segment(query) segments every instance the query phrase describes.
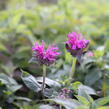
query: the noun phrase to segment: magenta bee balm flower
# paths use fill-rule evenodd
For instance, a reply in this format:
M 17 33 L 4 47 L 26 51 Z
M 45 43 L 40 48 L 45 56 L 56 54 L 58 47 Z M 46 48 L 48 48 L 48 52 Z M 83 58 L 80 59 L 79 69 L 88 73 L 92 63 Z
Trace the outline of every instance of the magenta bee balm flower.
M 53 64 L 56 60 L 58 55 L 60 55 L 60 52 L 58 52 L 59 48 L 53 45 L 49 45 L 47 49 L 45 49 L 45 44 L 43 40 L 41 45 L 36 42 L 34 46 L 32 47 L 32 51 L 34 51 L 34 56 L 39 63 L 42 64 L 49 65 Z
M 66 48 L 68 52 L 70 52 L 72 56 L 80 56 L 82 53 L 83 55 L 83 53 L 87 47 L 89 43 L 89 40 L 84 39 L 82 35 L 82 34 L 79 33 L 79 34 L 75 32 L 71 32 L 73 33 L 70 33 L 67 35 Z

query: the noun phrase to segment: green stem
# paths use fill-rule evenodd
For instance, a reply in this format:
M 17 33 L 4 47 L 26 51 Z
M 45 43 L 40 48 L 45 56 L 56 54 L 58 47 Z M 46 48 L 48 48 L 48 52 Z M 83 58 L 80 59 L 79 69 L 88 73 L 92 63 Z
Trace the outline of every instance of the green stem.
M 70 78 L 69 76 L 70 80 L 72 80 L 74 76 L 76 66 L 77 58 L 75 57 L 73 57 L 73 61 L 70 74 L 70 76 L 69 74 Z
M 107 86 L 106 79 L 105 75 L 103 75 L 103 84 L 102 82 L 103 88 L 103 95 L 105 98 L 106 95 L 106 91 L 109 90 L 105 87 Z
M 45 84 L 46 72 L 46 67 L 47 66 L 43 65 L 43 78 L 42 89 L 42 93 L 44 93 L 45 88 Z
M 60 104 L 59 109 L 62 109 L 62 106 Z

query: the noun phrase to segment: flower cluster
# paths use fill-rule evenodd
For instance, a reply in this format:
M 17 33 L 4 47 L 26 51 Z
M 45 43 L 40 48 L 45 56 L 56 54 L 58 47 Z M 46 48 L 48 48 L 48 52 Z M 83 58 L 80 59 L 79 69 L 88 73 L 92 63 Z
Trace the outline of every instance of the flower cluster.
M 70 93 L 73 91 L 69 90 L 71 89 L 63 88 L 59 94 L 58 97 L 61 98 L 65 99 L 66 98 L 70 98 Z
M 41 64 L 50 65 L 54 63 L 58 55 L 60 55 L 60 51 L 59 53 L 58 50 L 59 48 L 53 45 L 49 45 L 47 49 L 45 49 L 45 44 L 43 40 L 41 46 L 40 44 L 36 42 L 34 46 L 32 47 L 32 51 L 35 52 L 35 56 L 34 56 L 37 62 L 39 62 L 39 64 Z M 82 57 L 81 56 L 87 48 L 89 43 L 89 40 L 84 39 L 82 35 L 80 33 L 78 34 L 75 32 L 71 32 L 73 33 L 69 33 L 67 36 L 67 41 L 65 42 L 67 51 L 71 53 L 71 55 L 77 57 L 78 59 Z
M 47 49 L 45 49 L 45 44 L 43 40 L 41 46 L 40 44 L 36 42 L 34 46 L 32 47 L 32 51 L 36 52 L 35 53 L 35 57 L 37 61 L 41 64 L 50 65 L 54 63 L 58 55 L 60 55 L 60 52 L 57 52 L 57 51 L 59 48 L 53 45 L 49 45 Z
M 68 51 L 69 52 L 74 56 L 78 56 L 82 54 L 83 53 L 85 48 L 87 48 L 88 44 L 89 44 L 89 40 L 84 39 L 80 33 L 78 34 L 75 32 L 71 32 L 73 33 L 69 33 L 67 36 L 67 40 L 68 39 L 66 42 L 66 47 Z

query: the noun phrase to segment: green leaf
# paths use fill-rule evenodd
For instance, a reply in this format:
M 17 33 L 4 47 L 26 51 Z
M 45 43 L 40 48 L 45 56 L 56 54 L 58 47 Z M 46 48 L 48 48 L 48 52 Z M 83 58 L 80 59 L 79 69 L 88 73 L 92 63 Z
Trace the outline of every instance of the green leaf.
M 98 80 L 102 77 L 102 72 L 98 70 L 95 70 L 95 71 L 88 73 L 85 78 L 85 84 L 90 85 L 92 85 Z
M 77 90 L 80 85 L 82 85 L 82 83 L 78 81 L 75 82 L 71 84 L 73 85 L 71 85 L 73 90 Z
M 3 45 L 0 41 L 0 51 L 7 51 L 7 49 L 5 45 Z
M 15 84 L 17 85 L 14 85 L 8 86 L 8 89 L 13 92 L 17 91 L 18 90 L 23 86 L 19 85 Z
M 46 77 L 45 80 L 45 84 L 46 84 L 51 87 L 61 87 L 61 85 L 57 82 Z M 38 82 L 42 83 L 43 81 L 43 77 L 40 77 L 36 78 Z
M 29 72 L 22 71 L 22 77 L 21 77 L 26 86 L 35 92 L 37 92 L 41 90 L 41 85 L 37 82 L 36 78 L 28 73 Z
M 71 63 L 72 61 L 72 56 L 69 52 L 65 51 L 65 59 L 66 61 L 64 62 Z
M 91 109 L 96 109 L 108 103 L 109 103 L 109 96 L 106 97 L 102 98 L 101 98 L 97 100 L 94 101 L 91 106 Z
M 9 62 L 5 65 L 1 65 L 1 70 L 2 68 L 4 72 L 9 75 L 11 73 L 16 69 L 16 68 L 15 64 L 14 66 L 12 62 Z
M 22 101 L 20 100 L 24 101 L 31 102 L 32 100 L 28 98 L 24 97 L 14 96 L 15 101 L 16 100 L 19 100 Z
M 81 103 L 85 105 L 89 105 L 90 104 L 88 100 L 84 97 L 82 96 L 76 96 L 76 97 Z
M 53 106 L 47 105 L 41 105 L 37 108 L 40 109 L 56 109 L 52 107 Z
M 80 106 L 75 109 L 90 109 L 90 107 L 88 106 Z
M 55 92 L 53 88 L 45 88 L 45 90 L 43 94 L 45 95 L 43 96 L 50 98 L 54 96 L 53 93 L 54 92 Z
M 105 51 L 109 51 L 109 40 L 106 40 L 105 43 Z
M 46 101 L 56 102 L 54 103 L 60 104 L 60 105 L 65 107 L 67 109 L 75 109 L 79 106 L 81 105 L 77 100 L 71 99 L 65 99 L 59 98 L 55 98 L 53 99 L 49 99 Z
M 95 94 L 94 90 L 93 90 L 88 87 L 89 88 L 83 87 L 83 85 L 79 87 L 78 91 L 78 95 L 83 97 L 86 98 L 91 104 L 93 101 L 93 100 L 91 96 L 88 94 Z M 86 88 L 86 89 L 85 90 L 85 88 Z M 88 90 L 87 91 L 87 89 L 88 89 Z
M 104 46 L 100 46 L 100 48 L 99 46 L 95 52 L 94 50 L 95 57 L 98 58 L 102 57 L 104 54 Z
M 7 86 L 8 90 L 12 92 L 14 92 L 21 88 L 22 86 L 17 83 L 14 79 L 4 74 L 0 74 L 0 81 Z
M 94 62 L 95 64 L 95 60 L 90 58 L 86 59 L 85 59 L 81 65 L 82 70 L 84 70 L 85 68 L 85 70 L 91 67 Z
M 82 91 L 83 91 L 88 94 L 95 95 L 96 95 L 96 94 L 95 90 L 88 86 L 82 85 L 81 84 L 78 88 L 78 93 L 80 96 Z
M 19 23 L 23 14 L 22 13 L 18 13 L 12 17 L 12 21 L 10 26 L 16 27 Z
M 108 78 L 106 79 L 102 82 L 102 90 L 104 94 L 104 96 L 108 95 L 109 93 L 109 79 Z
M 96 109 L 109 109 L 109 106 L 104 106 L 102 107 Z

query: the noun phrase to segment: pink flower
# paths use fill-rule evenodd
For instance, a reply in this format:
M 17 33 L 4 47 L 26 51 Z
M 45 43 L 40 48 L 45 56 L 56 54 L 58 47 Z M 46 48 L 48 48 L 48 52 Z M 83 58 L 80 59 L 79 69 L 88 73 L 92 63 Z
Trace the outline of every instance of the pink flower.
M 49 65 L 53 64 L 56 60 L 58 55 L 60 55 L 60 52 L 56 52 L 60 49 L 59 48 L 53 45 L 48 46 L 47 50 L 46 48 L 45 50 L 45 44 L 43 40 L 41 45 L 36 42 L 34 46 L 32 47 L 32 51 L 36 52 L 35 53 L 34 57 L 35 57 L 37 61 L 41 64 Z
M 88 58 L 89 57 L 93 57 L 94 55 L 94 53 L 90 51 L 88 52 L 87 53 Z
M 58 96 L 56 96 L 63 99 L 70 98 L 70 94 L 73 92 L 71 90 L 67 88 L 63 88 L 63 90 L 62 88 Z
M 81 55 L 84 51 L 86 47 L 87 49 L 88 43 L 89 45 L 89 40 L 84 39 L 82 35 L 82 34 L 79 33 L 78 35 L 76 32 L 71 32 L 73 33 L 69 33 L 67 36 L 66 47 L 69 53 L 70 52 L 73 56 L 76 56 Z

